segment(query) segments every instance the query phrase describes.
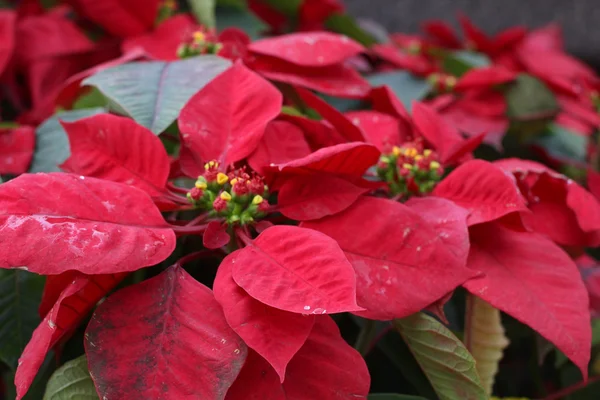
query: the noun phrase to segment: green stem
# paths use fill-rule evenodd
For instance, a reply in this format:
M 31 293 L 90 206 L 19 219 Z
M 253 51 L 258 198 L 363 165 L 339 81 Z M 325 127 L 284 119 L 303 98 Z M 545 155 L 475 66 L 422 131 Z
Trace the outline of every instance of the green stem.
M 360 331 L 354 347 L 363 357 L 368 353 L 371 344 L 373 340 L 376 335 L 376 321 L 368 319 L 363 319 L 364 323 Z

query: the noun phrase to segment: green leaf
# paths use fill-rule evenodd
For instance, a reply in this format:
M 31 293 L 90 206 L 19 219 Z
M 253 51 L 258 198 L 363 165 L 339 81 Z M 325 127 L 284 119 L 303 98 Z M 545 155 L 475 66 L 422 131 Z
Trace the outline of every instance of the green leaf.
M 67 111 L 56 114 L 45 121 L 36 129 L 36 146 L 29 172 L 33 173 L 42 172 L 56 172 L 61 170 L 57 166 L 65 161 L 70 156 L 70 147 L 66 133 L 60 124 L 58 119 L 68 122 L 73 122 L 83 118 L 102 113 L 106 111 L 104 108 L 94 108 L 70 111 Z
M 319 96 L 325 100 L 329 104 L 334 107 L 339 111 L 343 113 L 356 110 L 363 108 L 363 101 L 355 99 L 349 99 L 334 97 L 328 95 L 320 94 Z
M 247 9 L 247 5 L 246 0 L 216 0 L 216 4 L 219 8 L 220 6 L 227 7 L 233 7 L 238 9 L 243 10 Z
M 486 55 L 469 51 L 462 50 L 460 51 L 450 52 L 445 55 L 443 61 L 443 67 L 444 71 L 459 78 L 472 68 L 484 67 L 491 65 L 491 60 Z
M 422 313 L 418 313 L 411 316 L 393 321 L 394 325 L 404 339 L 441 400 L 454 400 L 458 399 L 471 400 L 485 400 L 489 398 L 481 386 L 479 377 L 476 372 L 475 361 L 462 342 L 455 337 L 450 330 L 433 318 Z
M 368 400 L 428 400 L 423 397 L 409 395 L 397 394 L 381 394 L 377 393 L 379 394 L 371 394 L 368 396 Z
M 324 22 L 327 29 L 340 34 L 343 34 L 351 38 L 365 46 L 368 47 L 378 43 L 377 39 L 361 28 L 351 16 L 344 14 L 333 14 Z
M 0 359 L 13 369 L 16 369 L 18 360 L 23 350 L 30 339 L 33 332 L 40 322 L 38 311 L 45 280 L 42 276 L 37 275 L 20 270 L 10 269 L 12 270 L 0 270 Z
M 188 3 L 193 13 L 198 21 L 203 25 L 208 28 L 215 28 L 216 24 L 215 10 L 216 4 L 216 0 L 188 0 Z
M 289 17 L 294 17 L 297 15 L 303 0 L 260 0 L 260 2 L 265 3 L 273 9 Z
M 164 131 L 178 116 L 183 107 L 191 97 L 218 75 L 231 65 L 230 61 L 211 55 L 205 55 L 178 61 L 168 62 L 134 62 L 101 71 L 83 81 L 83 85 L 89 85 L 97 87 L 106 97 L 117 105 L 137 122 L 148 128 L 157 135 Z
M 99 400 L 95 387 L 88 370 L 86 357 L 84 355 L 66 363 L 61 368 L 57 369 L 48 382 L 45 394 L 42 400 Z
M 248 34 L 252 40 L 258 39 L 264 31 L 269 27 L 248 10 L 229 7 L 218 7 L 216 11 L 216 21 L 217 31 L 220 32 L 228 28 L 237 28 L 242 30 Z
M 99 107 L 106 107 L 108 104 L 107 100 L 101 92 L 96 88 L 91 88 L 88 93 L 86 93 L 79 97 L 74 103 L 72 108 L 75 110 L 90 108 Z
M 549 127 L 549 131 L 546 135 L 539 137 L 534 142 L 542 147 L 552 156 L 563 160 L 567 160 L 585 162 L 587 155 L 587 150 L 589 138 L 583 135 L 571 131 L 559 125 L 552 123 Z
M 406 71 L 398 71 L 400 72 L 386 73 L 381 73 L 372 75 L 366 78 L 371 84 L 374 87 L 386 85 L 391 89 L 402 102 L 407 109 L 411 109 L 413 100 L 420 100 L 426 97 L 431 89 L 430 83 L 426 80 L 418 78 Z
M 540 80 L 532 76 L 525 74 L 520 74 L 514 83 L 510 84 L 505 94 L 508 107 L 507 114 L 511 119 L 527 121 L 537 119 L 551 118 L 558 111 L 559 107 L 555 97 L 548 87 Z

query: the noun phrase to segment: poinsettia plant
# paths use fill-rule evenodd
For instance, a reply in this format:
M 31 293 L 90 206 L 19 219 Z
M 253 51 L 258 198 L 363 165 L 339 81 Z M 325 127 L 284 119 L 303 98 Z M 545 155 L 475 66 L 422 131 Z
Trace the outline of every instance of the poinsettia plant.
M 563 51 L 558 27 L 531 31 L 518 27 L 490 37 L 461 16 L 464 40 L 440 21 L 425 23 L 423 35 L 384 34 L 347 16 L 340 2 L 303 0 L 160 1 L 156 0 L 39 2 L 19 1 L 0 12 L 0 77 L 1 93 L 0 164 L 0 354 L 6 398 L 173 399 L 487 399 L 494 395 L 558 398 L 592 391 L 598 375 L 598 265 L 593 250 L 600 245 L 600 180 L 596 140 L 599 121 L 596 72 Z

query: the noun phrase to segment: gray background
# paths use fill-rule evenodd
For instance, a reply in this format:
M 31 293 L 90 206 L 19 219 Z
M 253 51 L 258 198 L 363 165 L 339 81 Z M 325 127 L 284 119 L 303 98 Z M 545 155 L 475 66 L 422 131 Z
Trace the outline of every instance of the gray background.
M 566 45 L 569 51 L 593 65 L 596 69 L 600 69 L 600 0 L 344 0 L 349 13 L 357 17 L 372 19 L 382 24 L 391 32 L 418 32 L 420 23 L 428 19 L 443 19 L 456 25 L 456 18 L 458 11 L 462 11 L 486 32 L 493 33 L 507 27 L 522 24 L 528 27 L 539 27 L 551 22 L 557 22 L 562 26 Z

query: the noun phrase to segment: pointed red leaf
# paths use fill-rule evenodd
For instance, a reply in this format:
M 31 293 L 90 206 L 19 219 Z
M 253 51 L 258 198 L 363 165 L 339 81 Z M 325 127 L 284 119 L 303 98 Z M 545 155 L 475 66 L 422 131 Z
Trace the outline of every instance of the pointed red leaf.
M 323 148 L 305 157 L 283 164 L 275 166 L 279 171 L 299 173 L 306 172 L 312 173 L 317 172 L 322 172 L 360 177 L 364 174 L 367 169 L 376 164 L 380 157 L 380 153 L 375 146 L 364 143 L 354 142 Z
M 209 289 L 179 267 L 171 267 L 159 275 L 143 282 L 123 289 L 111 296 L 97 308 L 87 328 L 85 345 L 91 374 L 100 397 L 111 399 L 143 398 L 148 399 L 224 399 L 226 393 L 241 369 L 247 354 L 247 347 L 226 322 L 222 309 Z
M 278 193 L 278 211 L 287 217 L 299 221 L 317 219 L 338 213 L 349 207 L 362 195 L 372 189 L 368 187 L 361 186 L 351 181 L 332 174 L 316 174 L 307 176 L 303 175 L 286 178 Z
M 375 111 L 365 110 L 345 113 L 346 118 L 361 129 L 366 141 L 374 145 L 382 152 L 389 152 L 393 146 L 399 146 L 408 139 L 407 132 L 400 132 L 401 121 L 390 115 Z
M 333 146 L 339 144 L 346 143 L 346 139 L 332 127 L 324 121 L 319 121 L 300 116 L 282 114 L 279 118 L 295 125 L 301 129 L 311 149 L 316 150 L 325 147 Z
M 386 320 L 408 316 L 431 304 L 456 288 L 475 275 L 465 267 L 465 252 L 468 247 L 464 210 L 453 208 L 450 203 L 438 199 L 429 201 L 430 213 L 425 219 L 418 212 L 403 204 L 380 198 L 363 197 L 350 208 L 334 216 L 315 221 L 303 222 L 302 226 L 320 231 L 336 240 L 352 264 L 357 276 L 357 303 L 368 310 L 356 314 L 375 319 Z
M 327 121 L 348 141 L 364 141 L 365 139 L 362 131 L 358 126 L 354 124 L 335 108 L 308 90 L 301 88 L 297 88 L 296 90 L 298 94 L 307 106 L 313 109 L 323 117 Z
M 276 37 L 263 39 L 251 43 L 247 48 L 252 52 L 258 54 L 275 57 L 296 65 L 310 67 L 319 67 L 328 66 L 341 63 L 347 59 L 361 53 L 365 50 L 363 46 L 345 36 L 328 32 L 304 32 L 300 33 L 294 33 Z
M 282 164 L 308 155 L 312 152 L 304 136 L 304 131 L 292 123 L 280 120 L 276 120 L 269 123 L 266 128 L 263 136 L 255 151 L 247 159 L 248 163 L 255 171 L 262 172 L 265 167 L 274 164 Z
M 159 0 L 105 0 L 101 1 L 91 0 L 70 0 L 70 2 L 80 13 L 105 29 L 112 34 L 121 37 L 127 37 L 139 35 L 149 30 L 153 27 L 158 14 Z
M 423 23 L 423 30 L 428 34 L 434 38 L 440 44 L 444 47 L 451 48 L 461 48 L 462 44 L 452 28 L 445 22 L 441 20 L 431 20 Z
M 596 198 L 596 199 L 600 201 L 600 173 L 596 171 L 590 169 L 589 171 L 588 169 L 587 180 L 587 185 L 589 190 Z
M 389 44 L 377 44 L 371 47 L 371 50 L 375 55 L 388 63 L 392 64 L 393 67 L 409 71 L 420 76 L 426 76 L 436 70 L 436 66 L 425 57 L 418 54 L 411 54 L 400 50 L 393 44 L 387 43 Z
M 17 389 L 17 400 L 21 399 L 27 392 L 47 354 L 61 339 L 68 336 L 79 324 L 96 304 L 101 299 L 108 294 L 127 274 L 110 274 L 90 276 L 78 275 L 63 289 L 52 307 L 45 316 L 43 320 L 34 332 L 32 337 L 21 355 L 15 377 L 15 385 Z
M 8 174 L 17 175 L 27 172 L 32 159 L 35 145 L 35 132 L 33 128 L 28 126 L 22 126 L 12 129 L 0 129 L 0 174 Z
M 402 103 L 388 86 L 380 86 L 382 87 L 373 88 L 369 95 L 374 110 L 394 116 L 408 125 L 410 125 L 411 118 L 406 109 Z
M 562 29 L 558 23 L 551 23 L 542 27 L 529 32 L 521 44 L 520 47 L 532 50 L 539 50 L 562 51 L 564 47 Z
M 56 303 L 61 294 L 75 279 L 85 275 L 73 270 L 56 275 L 50 275 L 46 277 L 42 298 L 39 308 L 39 314 L 43 319 Z
M 262 138 L 266 125 L 279 114 L 282 102 L 282 96 L 276 88 L 240 63 L 234 65 L 217 77 L 191 98 L 181 112 L 179 119 L 179 127 L 181 131 L 182 144 L 192 155 L 198 167 L 211 160 L 217 160 L 227 165 L 243 159 L 254 151 Z M 185 173 L 190 169 L 182 160 L 182 167 Z
M 1 10 L 0 13 L 0 75 L 2 75 L 12 56 L 15 42 L 15 29 L 16 13 L 11 10 Z
M 460 14 L 458 18 L 465 37 L 468 45 L 470 45 L 478 51 L 482 52 L 487 53 L 493 50 L 493 43 L 483 31 L 472 23 L 470 19 L 463 14 Z
M 231 270 L 234 265 L 224 260 L 217 273 L 214 283 L 214 291 L 215 297 L 222 307 L 227 321 L 232 328 L 243 340 L 248 346 L 262 356 L 275 370 L 283 383 L 287 366 L 292 358 L 305 343 L 313 327 L 315 316 L 297 314 L 273 308 L 254 299 L 235 283 L 232 277 Z M 235 256 L 229 254 L 230 258 Z
M 368 370 L 364 360 L 357 351 L 350 347 L 340 335 L 339 329 L 333 320 L 328 316 L 318 316 L 312 331 L 305 344 L 289 363 L 284 383 L 280 383 L 275 372 L 262 357 L 251 351 L 240 375 L 227 394 L 226 400 L 304 400 L 327 399 L 347 399 L 366 398 L 369 391 L 370 379 Z
M 454 89 L 459 91 L 484 87 L 490 88 L 491 86 L 507 83 L 512 81 L 517 78 L 517 73 L 509 70 L 502 66 L 497 66 L 475 68 L 468 71 L 459 79 Z
M 24 267 L 33 272 L 45 275 L 59 274 L 68 270 L 77 270 L 87 274 L 99 274 L 132 271 L 161 262 L 169 256 L 175 247 L 175 234 L 166 224 L 161 214 L 147 194 L 138 189 L 122 184 L 63 173 L 23 175 L 0 186 L 0 229 L 3 239 L 0 243 L 0 268 Z
M 362 98 L 368 94 L 370 90 L 370 84 L 356 71 L 350 67 L 340 64 L 323 67 L 302 67 L 268 56 L 260 56 L 252 61 L 247 61 L 249 67 L 268 79 L 310 89 L 333 96 L 348 98 Z
M 203 245 L 208 249 L 217 249 L 222 247 L 228 244 L 230 240 L 230 237 L 226 229 L 227 225 L 222 223 L 218 221 L 209 222 L 206 230 L 203 235 Z
M 143 49 L 148 55 L 157 60 L 174 61 L 179 59 L 177 51 L 181 44 L 190 38 L 193 32 L 199 29 L 200 27 L 189 14 L 178 14 L 164 21 L 151 32 L 146 34 L 129 38 L 124 41 L 121 46 L 124 54 L 137 48 Z
M 227 260 L 232 266 L 232 276 L 236 283 L 255 299 L 274 308 L 295 313 L 308 314 L 323 314 L 362 310 L 356 304 L 356 283 L 353 269 L 346 257 L 334 240 L 319 232 L 307 229 L 290 226 L 274 226 L 264 231 L 246 247 L 233 253 Z
M 438 184 L 434 190 L 433 194 L 451 200 L 458 205 L 470 211 L 470 214 L 467 221 L 469 226 L 498 219 L 510 213 L 528 211 L 525 200 L 519 191 L 516 181 L 513 176 L 506 173 L 499 168 L 488 162 L 480 160 L 472 160 L 460 166 Z
M 122 117 L 109 114 L 99 114 L 70 123 L 61 122 L 69 138 L 71 153 L 70 157 L 61 166 L 65 171 L 92 177 L 123 183 L 143 190 L 153 197 L 159 197 L 165 194 L 165 187 L 170 169 L 170 164 L 168 155 L 160 139 L 149 130 L 129 118 Z
M 468 265 L 474 270 L 482 271 L 485 275 L 464 284 L 465 288 L 475 295 L 534 329 L 555 345 L 580 368 L 582 373 L 586 378 L 590 352 L 591 332 L 587 293 L 576 266 L 566 253 L 548 239 L 535 233 L 511 231 L 497 223 L 490 223 L 471 228 L 471 240 L 472 244 Z

